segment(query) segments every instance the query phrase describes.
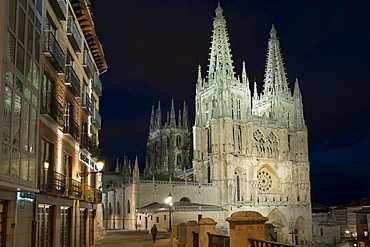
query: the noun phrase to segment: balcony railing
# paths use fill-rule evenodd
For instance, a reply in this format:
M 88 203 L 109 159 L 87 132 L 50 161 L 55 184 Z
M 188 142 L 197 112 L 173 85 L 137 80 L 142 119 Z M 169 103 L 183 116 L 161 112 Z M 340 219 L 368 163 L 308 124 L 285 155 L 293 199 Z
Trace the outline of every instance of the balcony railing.
M 69 17 L 68 20 L 67 31 L 67 35 L 70 42 L 72 46 L 75 50 L 76 51 L 80 52 L 81 50 L 82 43 L 82 39 L 77 26 L 73 17 Z
M 100 79 L 97 73 L 95 73 L 94 78 L 94 89 L 98 96 L 101 96 L 102 94 L 102 84 Z
M 95 126 L 99 129 L 101 128 L 101 116 L 99 112 L 94 107 L 93 112 L 93 116 L 92 121 Z
M 291 245 L 277 242 L 265 241 L 263 240 L 249 239 L 250 242 L 252 247 L 295 247 L 298 245 Z
M 91 78 L 93 78 L 94 72 L 94 66 L 88 51 L 86 49 L 84 52 L 83 67 L 87 75 Z
M 82 103 L 82 108 L 85 110 L 88 115 L 91 115 L 92 113 L 92 101 L 88 94 L 86 93 L 83 94 Z
M 63 127 L 64 125 L 64 120 L 63 107 L 60 102 L 57 101 L 50 92 L 43 92 L 41 114 L 45 114 L 49 116 L 58 123 L 59 126 Z
M 64 20 L 65 22 L 66 18 L 65 16 L 66 14 L 66 4 L 65 0 L 50 0 L 51 5 L 53 8 L 56 15 L 60 20 Z
M 69 186 L 69 191 L 68 196 L 71 198 L 78 199 L 82 199 L 82 193 L 81 182 L 78 181 L 73 179 L 70 179 Z
M 93 145 L 92 154 L 92 156 L 98 159 L 102 158 L 101 157 L 101 152 L 100 148 L 96 145 Z
M 75 139 L 76 139 L 78 142 L 80 138 L 79 135 L 79 125 L 71 118 L 67 119 L 65 119 L 63 131 L 65 134 L 69 134 L 70 135 Z
M 43 53 L 55 70 L 59 73 L 64 73 L 65 67 L 65 55 L 62 50 L 60 46 L 52 32 L 48 30 L 44 30 L 45 36 L 45 45 Z
M 210 234 L 208 231 L 207 233 L 209 241 L 209 247 L 230 247 L 230 238 L 229 236 L 225 236 L 213 234 Z
M 66 69 L 66 75 L 65 84 L 70 90 L 75 97 L 80 97 L 80 82 L 72 66 L 67 66 Z
M 80 148 L 84 149 L 89 152 L 92 153 L 93 149 L 93 143 L 91 137 L 90 139 L 86 133 L 82 133 L 81 136 L 80 144 Z
M 61 195 L 65 195 L 66 193 L 66 179 L 64 175 L 60 173 L 50 170 L 44 170 L 43 179 L 41 182 L 40 187 L 41 191 L 49 192 L 54 194 Z

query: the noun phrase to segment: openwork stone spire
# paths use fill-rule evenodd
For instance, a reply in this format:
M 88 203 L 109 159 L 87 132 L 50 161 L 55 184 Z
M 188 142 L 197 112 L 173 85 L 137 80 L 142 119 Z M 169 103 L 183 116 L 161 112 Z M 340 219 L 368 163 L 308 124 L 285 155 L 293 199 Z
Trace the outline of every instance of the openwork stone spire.
M 278 95 L 282 96 L 287 95 L 289 91 L 283 60 L 281 52 L 280 45 L 279 41 L 277 37 L 277 32 L 273 24 L 270 33 L 270 38 L 268 42 L 268 50 L 264 82 L 264 95 Z
M 232 57 L 226 25 L 226 21 L 223 15 L 223 9 L 221 8 L 219 3 L 215 11 L 216 15 L 214 19 L 213 26 L 214 27 L 212 36 L 209 68 L 208 75 L 208 79 L 209 83 L 213 83 L 216 78 L 220 78 L 225 79 L 234 77 L 234 68 L 232 64 L 233 62 L 231 58 Z

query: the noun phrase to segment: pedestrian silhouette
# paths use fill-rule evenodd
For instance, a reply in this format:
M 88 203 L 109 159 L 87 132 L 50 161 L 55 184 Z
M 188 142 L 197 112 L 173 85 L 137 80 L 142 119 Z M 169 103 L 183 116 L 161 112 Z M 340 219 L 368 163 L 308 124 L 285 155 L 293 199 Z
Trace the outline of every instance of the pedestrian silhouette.
M 150 231 L 151 231 L 151 233 L 153 238 L 153 242 L 154 244 L 156 240 L 157 228 L 155 224 L 153 224 L 153 225 Z

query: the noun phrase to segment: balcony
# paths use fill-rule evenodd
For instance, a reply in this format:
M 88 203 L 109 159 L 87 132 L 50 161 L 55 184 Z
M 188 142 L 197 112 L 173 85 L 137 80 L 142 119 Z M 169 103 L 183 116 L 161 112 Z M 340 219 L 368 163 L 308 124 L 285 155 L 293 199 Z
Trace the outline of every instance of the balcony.
M 81 134 L 80 147 L 81 148 L 91 153 L 93 152 L 93 143 L 91 137 L 90 139 L 86 133 L 82 133 L 84 134 Z
M 65 68 L 65 55 L 62 50 L 60 46 L 52 32 L 48 30 L 45 30 L 44 35 L 45 33 L 45 45 L 43 53 L 47 59 L 56 71 L 58 73 L 62 73 L 63 75 Z
M 85 71 L 89 78 L 93 78 L 94 72 L 94 66 L 89 54 L 89 53 L 86 49 L 84 52 L 83 67 Z
M 99 147 L 97 145 L 93 144 L 92 150 L 91 154 L 92 152 L 92 157 L 94 157 L 98 159 L 98 160 L 101 159 L 101 151 Z
M 42 177 L 43 178 L 40 183 L 40 190 L 46 192 L 52 193 L 58 195 L 66 195 L 66 179 L 64 175 L 60 173 L 50 170 L 44 170 L 44 173 Z
M 66 19 L 66 10 L 67 8 L 65 0 L 50 0 L 50 3 L 53 8 L 56 15 L 59 19 L 65 21 Z
M 83 93 L 82 103 L 82 107 L 86 112 L 88 115 L 92 115 L 92 103 L 91 99 L 87 93 L 85 93 L 84 95 Z
M 80 52 L 81 50 L 82 43 L 82 39 L 77 26 L 73 17 L 69 17 L 68 20 L 67 31 L 67 35 L 70 42 L 72 46 L 76 52 Z
M 57 124 L 62 127 L 64 124 L 64 118 L 63 107 L 60 102 L 57 101 L 50 92 L 43 92 L 42 103 L 41 110 L 41 114 L 45 115 L 46 118 L 50 117 L 49 120 L 56 121 Z
M 99 129 L 101 129 L 101 116 L 99 112 L 94 107 L 93 114 L 92 123 Z
M 80 82 L 72 66 L 67 66 L 66 69 L 66 73 L 65 84 L 70 90 L 75 97 L 80 97 Z
M 79 141 L 79 125 L 71 118 L 67 118 L 69 119 L 65 119 L 63 131 L 65 134 L 69 134 L 71 136 L 76 140 Z
M 100 79 L 97 73 L 95 73 L 94 76 L 94 89 L 97 95 L 100 96 L 102 95 L 102 84 Z
M 81 182 L 78 181 L 73 179 L 70 179 L 69 184 L 68 196 L 69 198 L 78 199 L 82 199 L 82 191 Z

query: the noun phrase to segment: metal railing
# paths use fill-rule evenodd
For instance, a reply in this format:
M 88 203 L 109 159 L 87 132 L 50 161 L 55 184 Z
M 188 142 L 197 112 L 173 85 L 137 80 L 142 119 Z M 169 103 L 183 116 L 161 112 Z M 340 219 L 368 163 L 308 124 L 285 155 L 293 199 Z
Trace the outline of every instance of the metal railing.
M 140 183 L 149 184 L 164 185 L 181 186 L 185 185 L 192 186 L 200 186 L 211 187 L 214 185 L 211 183 L 207 183 L 191 182 L 183 181 L 185 182 L 179 181 L 165 181 L 147 180 L 140 180 Z
M 88 51 L 86 49 L 84 52 L 83 62 L 83 66 L 87 75 L 91 78 L 93 78 L 94 72 L 94 66 L 91 58 Z
M 66 69 L 66 73 L 65 84 L 71 91 L 75 97 L 79 97 L 80 95 L 80 83 L 79 79 L 72 66 L 67 66 Z
M 101 127 L 101 116 L 97 109 L 95 107 L 93 110 L 93 124 L 95 124 L 95 125 L 99 130 Z
M 80 144 L 80 148 L 82 148 L 88 151 L 88 152 L 92 153 L 93 149 L 93 143 L 92 139 L 88 137 L 88 134 L 84 133 L 82 133 L 81 136 Z
M 63 127 L 64 125 L 64 118 L 63 107 L 61 103 L 56 99 L 54 97 L 51 92 L 43 92 L 42 97 L 41 115 L 42 114 L 47 114 L 57 122 L 59 126 Z
M 70 179 L 69 187 L 69 191 L 68 195 L 70 198 L 77 199 L 82 199 L 82 193 L 81 182 L 78 181 L 73 179 Z
M 65 188 L 66 183 L 66 179 L 64 175 L 55 171 L 45 169 L 47 170 L 44 170 L 43 178 L 45 178 L 41 181 L 40 188 L 43 191 L 48 192 L 59 195 L 65 195 L 66 193 L 66 186 Z
M 83 94 L 82 103 L 82 108 L 86 110 L 89 115 L 92 113 L 92 101 L 88 94 L 86 93 Z
M 92 152 L 91 152 L 93 157 L 97 157 L 95 158 L 99 159 L 101 158 L 101 150 L 97 145 L 93 144 Z
M 97 95 L 101 96 L 102 94 L 102 84 L 100 79 L 97 73 L 95 73 L 94 76 L 94 89 L 97 94 Z
M 45 37 L 45 41 L 44 54 L 54 68 L 58 73 L 64 73 L 65 65 L 65 55 L 63 51 L 52 32 L 53 31 L 47 30 L 44 31 Z
M 209 247 L 230 247 L 230 238 L 229 236 L 225 236 L 213 234 L 207 232 L 208 237 L 209 241 Z
M 70 135 L 78 141 L 79 141 L 80 137 L 79 136 L 79 125 L 71 118 L 70 117 L 67 121 L 65 120 L 63 128 L 63 132 Z
M 76 51 L 81 51 L 82 41 L 82 39 L 77 26 L 73 17 L 69 17 L 68 20 L 67 31 L 68 39 L 69 39 L 71 44 Z
M 276 242 L 266 241 L 262 240 L 250 239 L 249 240 L 251 244 L 251 247 L 296 247 L 296 245 L 292 245 Z
M 65 16 L 66 14 L 66 4 L 65 0 L 50 0 L 51 6 L 53 7 L 54 11 L 59 19 L 62 20 L 66 20 Z

